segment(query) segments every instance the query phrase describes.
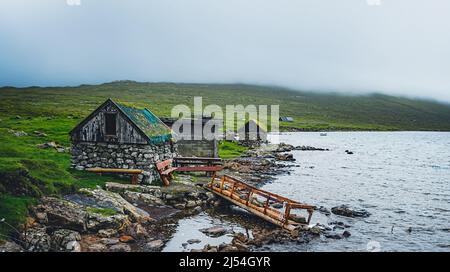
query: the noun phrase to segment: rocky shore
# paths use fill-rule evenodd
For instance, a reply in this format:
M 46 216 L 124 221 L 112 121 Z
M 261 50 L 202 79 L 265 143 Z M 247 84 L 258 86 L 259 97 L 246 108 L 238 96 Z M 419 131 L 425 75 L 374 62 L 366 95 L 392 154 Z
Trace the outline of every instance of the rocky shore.
M 294 146 L 289 144 L 281 143 L 276 145 L 274 144 L 263 145 L 257 148 L 250 149 L 239 157 L 235 159 L 225 162 L 225 168 L 228 173 L 232 175 L 237 176 L 248 182 L 256 184 L 273 180 L 277 175 L 286 174 L 290 174 L 290 168 L 294 167 L 298 167 L 301 165 L 296 164 L 293 156 L 292 151 L 329 151 L 329 149 L 320 148 L 308 146 Z
M 176 180 L 168 187 L 114 183 L 106 183 L 105 188 L 80 189 L 77 193 L 66 195 L 62 198 L 50 197 L 41 198 L 40 203 L 33 208 L 22 232 L 9 241 L 0 244 L 0 251 L 30 251 L 39 252 L 54 251 L 77 252 L 100 252 L 161 251 L 176 231 L 178 221 L 227 204 L 220 201 L 215 195 L 204 188 L 204 184 L 209 181 L 208 177 L 201 179 L 186 175 L 178 175 Z M 326 226 L 318 224 L 309 228 L 292 233 L 266 223 L 258 223 L 252 226 L 249 233 L 231 231 L 221 226 L 198 229 L 205 235 L 213 238 L 224 236 L 231 237 L 231 242 L 218 245 L 204 244 L 202 249 L 191 249 L 191 251 L 218 252 L 251 251 L 272 243 L 307 243 L 316 238 L 341 239 L 350 237 L 349 226 L 341 222 L 332 222 Z M 244 180 L 258 184 L 269 180 L 280 174 L 288 174 L 291 167 L 297 167 L 295 160 L 290 152 L 295 150 L 306 151 L 326 151 L 327 149 L 281 144 L 264 146 L 250 150 L 241 157 L 225 162 L 225 172 L 242 177 Z M 320 206 L 317 211 L 328 216 L 332 214 L 349 217 L 366 217 L 371 214 L 363 210 L 353 210 L 347 206 L 343 205 L 329 209 Z M 201 244 L 201 240 L 192 238 L 183 243 L 183 248 L 190 244 Z

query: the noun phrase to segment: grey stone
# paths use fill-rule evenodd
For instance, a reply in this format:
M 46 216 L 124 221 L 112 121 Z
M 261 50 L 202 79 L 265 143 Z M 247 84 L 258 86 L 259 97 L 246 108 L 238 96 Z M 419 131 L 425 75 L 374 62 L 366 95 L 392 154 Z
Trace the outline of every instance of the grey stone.
M 154 240 L 145 244 L 144 248 L 149 251 L 157 251 L 161 249 L 164 246 L 164 242 L 161 240 Z

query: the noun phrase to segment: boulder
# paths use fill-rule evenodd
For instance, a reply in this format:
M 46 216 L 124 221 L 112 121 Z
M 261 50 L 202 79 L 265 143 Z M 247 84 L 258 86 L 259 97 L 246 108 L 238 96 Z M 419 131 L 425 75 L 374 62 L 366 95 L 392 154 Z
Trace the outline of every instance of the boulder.
M 42 203 L 35 208 L 35 214 L 41 213 L 40 218 L 45 218 L 46 217 L 42 214 L 46 214 L 47 220 L 47 225 L 53 227 L 74 230 L 80 232 L 86 232 L 86 227 L 85 220 L 87 213 L 83 210 L 81 206 L 75 203 L 68 201 L 52 197 L 42 197 Z
M 112 252 L 129 252 L 131 251 L 131 247 L 127 244 L 119 243 L 121 244 L 116 244 L 110 247 L 109 250 Z
M 75 231 L 67 229 L 59 229 L 55 231 L 54 231 L 51 236 L 51 246 L 53 250 L 64 251 L 80 251 L 80 246 L 78 242 L 82 239 L 79 233 Z
M 216 227 L 212 227 L 204 229 L 200 229 L 200 231 L 208 236 L 213 237 L 219 237 L 225 234 L 228 231 L 224 228 L 219 226 L 214 226 Z
M 68 243 L 67 243 L 66 247 L 66 251 L 73 252 L 81 252 L 81 246 L 79 242 L 77 241 L 72 241 Z
M 145 244 L 144 249 L 148 251 L 160 251 L 164 245 L 164 243 L 163 241 L 158 239 L 159 240 L 154 240 L 149 242 Z
M 189 244 L 201 243 L 201 240 L 197 239 L 190 239 L 186 242 Z
M 98 232 L 102 230 L 111 230 L 109 229 L 117 230 L 129 224 L 128 216 L 122 214 L 118 214 L 107 216 L 97 213 L 89 212 L 87 216 L 86 223 L 87 230 L 90 232 Z
M 94 199 L 98 206 L 111 208 L 121 213 L 128 215 L 132 221 L 139 222 L 145 222 L 154 221 L 150 217 L 148 213 L 134 206 L 119 195 L 119 194 L 101 189 L 90 189 L 84 188 L 79 191 L 87 194 Z
M 109 238 L 117 236 L 118 232 L 117 230 L 113 229 L 102 229 L 98 231 L 98 236 L 104 238 Z
M 28 251 L 37 252 L 49 252 L 51 249 L 51 239 L 49 235 L 47 234 L 46 229 L 45 227 L 40 227 L 38 228 L 32 228 L 27 230 L 26 234 L 22 234 L 22 240 L 26 241 L 27 249 Z
M 345 205 L 341 205 L 332 208 L 331 211 L 334 214 L 343 216 L 348 217 L 369 217 L 370 215 L 371 214 L 367 211 L 362 209 L 360 210 L 355 210 L 348 207 L 350 206 Z

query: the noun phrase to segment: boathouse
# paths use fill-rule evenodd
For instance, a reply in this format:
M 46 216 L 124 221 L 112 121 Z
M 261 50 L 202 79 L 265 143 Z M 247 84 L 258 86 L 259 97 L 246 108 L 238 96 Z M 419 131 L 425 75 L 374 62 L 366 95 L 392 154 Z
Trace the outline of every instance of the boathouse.
M 210 117 L 195 118 L 191 118 L 180 120 L 182 124 L 181 128 L 186 128 L 190 125 L 190 129 L 185 129 L 181 132 L 180 139 L 177 139 L 177 150 L 179 155 L 183 157 L 199 157 L 218 158 L 218 139 L 216 138 L 210 139 L 203 134 L 206 129 L 209 133 L 218 134 L 221 126 L 220 124 L 224 121 Z M 172 128 L 177 119 L 173 118 L 160 118 L 168 127 Z M 201 128 L 198 132 L 193 125 L 199 121 L 201 124 Z M 215 125 L 205 129 L 209 121 L 213 121 Z
M 177 152 L 176 145 L 172 139 L 171 129 L 147 108 L 140 109 L 122 104 L 108 99 L 75 127 L 70 133 L 71 143 L 71 167 L 80 170 L 97 167 L 105 168 L 138 169 L 145 170 L 138 178 L 140 183 L 150 184 L 159 177 L 154 167 L 155 162 L 173 158 Z

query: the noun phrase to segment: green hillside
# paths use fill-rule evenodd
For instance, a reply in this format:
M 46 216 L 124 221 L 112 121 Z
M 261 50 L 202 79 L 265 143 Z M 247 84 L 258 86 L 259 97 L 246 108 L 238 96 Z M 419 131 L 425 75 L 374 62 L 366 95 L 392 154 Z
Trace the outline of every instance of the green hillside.
M 123 81 L 98 85 L 83 85 L 78 87 L 26 88 L 0 88 L 0 118 L 5 119 L 16 115 L 36 117 L 57 117 L 72 118 L 68 123 L 73 123 L 85 116 L 108 97 L 133 104 L 139 107 L 147 107 L 160 116 L 169 116 L 172 106 L 182 103 L 192 106 L 194 96 L 202 96 L 204 105 L 209 104 L 217 104 L 221 106 L 228 104 L 264 104 L 269 105 L 276 104 L 280 105 L 280 115 L 295 117 L 295 123 L 282 123 L 282 129 L 286 130 L 292 128 L 304 130 L 450 130 L 450 105 L 436 103 L 429 101 L 408 99 L 376 94 L 364 96 L 347 96 L 336 94 L 320 94 L 308 92 L 298 92 L 276 87 L 267 87 L 248 85 L 147 83 L 140 83 L 129 81 Z

